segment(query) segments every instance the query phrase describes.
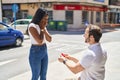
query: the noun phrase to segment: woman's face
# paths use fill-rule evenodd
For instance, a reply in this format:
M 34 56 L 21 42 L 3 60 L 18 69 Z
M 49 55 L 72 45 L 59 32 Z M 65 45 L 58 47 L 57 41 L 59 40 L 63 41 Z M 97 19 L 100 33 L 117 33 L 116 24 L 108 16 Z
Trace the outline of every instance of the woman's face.
M 47 26 L 48 24 L 48 17 L 49 19 L 48 15 L 45 15 L 40 22 L 40 24 L 43 24 L 41 25 Z

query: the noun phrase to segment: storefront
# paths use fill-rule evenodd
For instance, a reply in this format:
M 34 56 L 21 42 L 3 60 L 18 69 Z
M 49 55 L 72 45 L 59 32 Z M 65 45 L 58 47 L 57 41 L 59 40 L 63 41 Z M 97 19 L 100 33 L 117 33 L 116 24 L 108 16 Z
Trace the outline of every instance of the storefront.
M 18 12 L 16 14 L 16 19 L 25 19 L 29 17 L 29 16 L 32 17 L 34 13 L 38 7 L 39 6 L 35 6 L 38 4 L 17 4 L 18 6 Z M 13 13 L 12 8 L 13 4 L 6 4 L 2 5 L 2 13 L 3 17 L 5 17 L 11 20 L 11 23 L 14 19 L 13 18 Z
M 3 19 L 4 17 L 10 19 L 12 22 L 13 18 L 12 5 L 8 4 L 9 5 L 2 5 L 2 15 Z
M 108 22 L 111 23 L 120 23 L 120 0 L 110 0 L 109 3 L 110 7 L 109 5 L 108 18 Z
M 77 28 L 75 29 L 79 28 L 83 28 L 85 26 L 85 22 L 87 22 L 93 24 L 98 24 L 98 25 L 103 23 L 105 22 L 104 17 L 105 15 L 104 14 L 107 10 L 107 8 L 105 7 L 90 6 L 88 5 L 81 5 L 65 4 L 54 4 L 53 7 L 53 19 L 56 20 L 66 20 L 68 24 L 68 28 Z

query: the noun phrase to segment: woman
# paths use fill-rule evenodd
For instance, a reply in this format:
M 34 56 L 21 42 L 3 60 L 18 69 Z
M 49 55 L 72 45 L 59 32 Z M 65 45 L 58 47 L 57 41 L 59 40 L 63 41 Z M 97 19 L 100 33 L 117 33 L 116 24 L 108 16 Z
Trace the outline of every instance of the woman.
M 51 42 L 52 38 L 48 32 L 46 28 L 46 27 L 48 23 L 48 15 L 46 10 L 39 8 L 36 12 L 30 24 L 29 25 L 28 30 L 31 42 L 32 45 L 31 45 L 29 57 L 29 61 L 32 73 L 32 79 L 30 80 L 38 80 L 40 77 L 40 80 L 46 80 L 47 69 L 48 63 L 48 57 L 47 50 L 46 41 Z

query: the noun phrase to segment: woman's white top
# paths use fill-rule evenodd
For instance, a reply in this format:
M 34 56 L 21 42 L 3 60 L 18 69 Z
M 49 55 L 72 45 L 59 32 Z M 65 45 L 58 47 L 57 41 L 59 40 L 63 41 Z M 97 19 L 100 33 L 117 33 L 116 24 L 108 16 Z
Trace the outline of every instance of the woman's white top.
M 29 37 L 30 35 L 31 44 L 39 44 L 34 38 L 30 32 L 29 29 L 30 27 L 34 27 L 37 31 L 40 36 L 40 29 L 39 25 L 33 24 L 35 23 L 30 23 L 28 27 Z M 43 45 L 45 42 L 45 37 L 44 35 Z

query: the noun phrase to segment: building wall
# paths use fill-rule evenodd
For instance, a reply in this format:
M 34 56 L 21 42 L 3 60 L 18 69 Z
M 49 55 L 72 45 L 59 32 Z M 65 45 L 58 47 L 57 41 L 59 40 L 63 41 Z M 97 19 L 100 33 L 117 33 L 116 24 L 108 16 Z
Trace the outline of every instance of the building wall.
M 86 0 L 86 2 L 95 4 L 104 5 L 108 5 L 108 1 L 110 0 L 102 0 L 105 2 L 101 2 L 98 0 Z M 81 0 L 83 1 L 85 0 Z
M 26 3 L 39 2 L 80 2 L 87 3 L 85 2 L 90 3 L 91 3 L 103 5 L 108 5 L 108 0 L 104 0 L 104 2 L 101 2 L 93 0 L 2 0 L 2 3 L 6 4 L 4 3 L 8 4 L 13 3 Z
M 68 25 L 70 29 L 71 28 L 74 26 L 74 28 L 79 28 L 83 25 L 81 25 L 82 23 L 82 14 L 81 16 L 82 12 L 83 11 L 76 11 L 78 10 L 74 11 L 74 14 L 73 25 L 71 26 Z
M 20 10 L 25 11 L 25 10 L 28 11 L 28 15 L 33 16 L 38 8 L 40 6 L 37 4 L 20 4 Z
M 2 3 L 6 4 L 15 3 L 29 3 L 36 2 L 40 2 L 40 0 L 2 0 Z
M 65 11 L 61 10 L 57 11 L 59 10 L 53 10 L 53 20 L 65 20 Z
M 64 10 L 55 10 L 53 6 L 55 4 L 64 4 L 68 5 L 66 4 L 79 5 L 84 5 L 89 6 L 102 7 L 106 5 L 108 5 L 108 0 L 103 1 L 105 2 L 100 2 L 93 0 L 21 0 L 23 1 L 19 0 L 3 0 L 4 5 L 5 4 L 8 3 L 6 4 L 11 3 L 19 3 L 20 7 L 20 10 L 25 11 L 23 10 L 27 10 L 29 15 L 33 16 L 38 7 L 40 7 L 42 3 L 39 2 L 45 2 L 43 3 L 50 2 L 54 2 L 51 7 L 47 7 L 43 6 L 48 10 L 53 11 L 53 20 L 66 20 L 66 16 L 65 15 L 66 9 Z M 81 28 L 84 26 L 84 22 L 83 24 L 82 19 L 83 15 L 82 17 L 82 11 L 85 11 L 83 10 L 73 10 L 75 9 L 72 10 L 74 15 L 73 16 L 73 24 L 68 24 L 68 28 Z M 89 23 L 98 24 L 104 23 L 103 20 L 103 12 L 101 12 L 100 18 L 101 18 L 99 23 L 96 22 L 96 12 L 98 11 L 93 11 L 88 9 L 87 12 L 88 10 L 88 21 Z M 91 20 L 91 16 L 93 14 L 92 18 Z M 76 3 L 71 3 L 74 2 Z

